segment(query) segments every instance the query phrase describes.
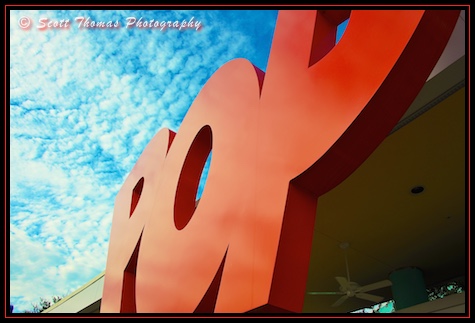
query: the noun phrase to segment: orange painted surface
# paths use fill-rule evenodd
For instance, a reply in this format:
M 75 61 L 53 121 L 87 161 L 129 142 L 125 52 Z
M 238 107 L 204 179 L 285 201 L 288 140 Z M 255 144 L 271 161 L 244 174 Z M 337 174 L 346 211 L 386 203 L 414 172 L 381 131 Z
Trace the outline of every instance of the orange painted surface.
M 116 198 L 106 270 L 101 312 L 139 312 L 150 313 L 282 311 L 302 312 L 317 202 L 319 196 L 336 186 L 353 172 L 385 138 L 418 94 L 441 54 L 455 25 L 459 12 L 438 10 L 382 11 L 293 11 L 279 12 L 266 74 L 244 59 L 233 60 L 224 65 L 210 78 L 192 104 L 177 134 L 163 128 L 147 146 Z M 195 210 L 196 192 L 202 168 L 210 151 L 212 156 L 207 182 L 200 201 Z M 335 47 L 336 26 L 349 16 L 350 20 L 342 39 Z

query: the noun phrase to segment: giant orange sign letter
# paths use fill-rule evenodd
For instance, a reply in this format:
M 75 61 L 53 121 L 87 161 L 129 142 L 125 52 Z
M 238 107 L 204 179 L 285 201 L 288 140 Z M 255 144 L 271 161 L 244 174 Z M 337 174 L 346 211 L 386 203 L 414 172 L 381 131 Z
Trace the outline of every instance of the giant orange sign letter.
M 101 312 L 225 312 L 280 311 L 302 312 L 314 222 L 318 197 L 339 184 L 364 161 L 389 133 L 419 92 L 440 56 L 455 26 L 460 11 L 424 10 L 281 11 L 278 17 L 267 72 L 263 72 L 244 59 L 233 60 L 223 66 L 210 78 L 192 104 L 177 134 L 164 129 L 149 143 L 118 194 L 114 210 Z M 211 150 L 212 158 L 206 186 L 197 208 L 195 202 L 200 173 Z M 336 27 L 349 16 L 349 22 L 343 38 L 335 45 Z

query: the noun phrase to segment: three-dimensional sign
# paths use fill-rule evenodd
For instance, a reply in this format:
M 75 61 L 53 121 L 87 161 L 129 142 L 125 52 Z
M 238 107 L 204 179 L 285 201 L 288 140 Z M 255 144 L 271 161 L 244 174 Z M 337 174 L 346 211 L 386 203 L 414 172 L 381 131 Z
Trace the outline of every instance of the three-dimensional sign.
M 160 130 L 145 149 L 116 197 L 101 307 L 101 312 L 184 313 L 225 313 L 302 311 L 318 197 L 342 182 L 376 149 L 399 120 L 420 91 L 445 47 L 459 15 L 459 10 L 362 10 L 310 11 L 291 10 L 279 12 L 266 74 L 244 59 L 235 59 L 222 66 L 206 83 L 194 101 L 176 134 L 167 129 Z M 201 173 L 211 151 L 212 155 L 206 186 L 197 205 L 196 195 Z M 350 18 L 342 39 L 335 45 L 337 25 Z

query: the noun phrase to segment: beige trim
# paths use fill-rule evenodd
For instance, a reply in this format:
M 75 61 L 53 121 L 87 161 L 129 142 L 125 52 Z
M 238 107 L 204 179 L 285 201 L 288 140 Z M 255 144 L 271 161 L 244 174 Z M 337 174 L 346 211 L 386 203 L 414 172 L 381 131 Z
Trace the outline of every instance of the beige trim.
M 69 295 L 42 312 L 43 313 L 78 313 L 99 301 L 102 299 L 102 295 L 104 280 L 105 270 L 92 279 L 87 283 Z

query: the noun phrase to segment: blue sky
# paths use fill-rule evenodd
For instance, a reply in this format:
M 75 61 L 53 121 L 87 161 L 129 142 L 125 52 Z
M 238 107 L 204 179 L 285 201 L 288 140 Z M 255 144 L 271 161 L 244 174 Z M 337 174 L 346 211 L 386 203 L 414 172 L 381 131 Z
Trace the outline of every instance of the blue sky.
M 152 11 L 128 10 L 54 10 L 10 10 L 10 44 L 9 53 L 10 75 L 10 255 L 10 302 L 18 313 L 32 308 L 32 303 L 38 303 L 41 297 L 66 296 L 86 283 L 105 269 L 114 198 L 144 148 L 159 129 L 166 127 L 176 132 L 194 98 L 211 75 L 222 65 L 234 58 L 246 58 L 265 72 L 277 14 L 276 10 L 163 10 L 158 8 Z M 148 22 L 176 21 L 196 24 L 181 30 L 175 29 L 125 28 L 129 17 Z M 89 22 L 121 23 L 119 28 L 81 28 L 76 17 L 90 18 Z M 39 30 L 40 26 L 62 21 L 63 28 Z M 199 30 L 194 27 L 201 22 Z

